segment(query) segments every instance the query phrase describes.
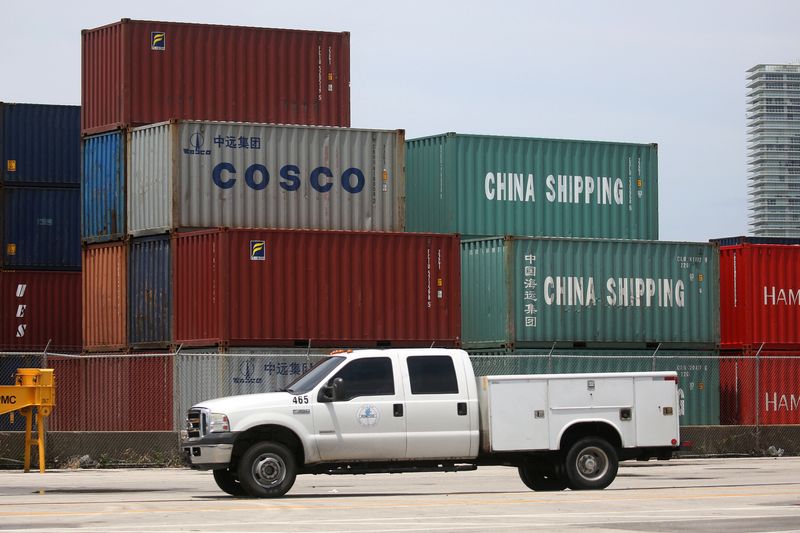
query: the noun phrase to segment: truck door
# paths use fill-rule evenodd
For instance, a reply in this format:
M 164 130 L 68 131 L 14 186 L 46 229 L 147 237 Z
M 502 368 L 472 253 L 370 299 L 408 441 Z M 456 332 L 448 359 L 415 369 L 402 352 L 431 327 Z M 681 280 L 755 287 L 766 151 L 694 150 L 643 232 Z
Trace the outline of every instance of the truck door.
M 408 439 L 407 456 L 415 459 L 470 458 L 470 445 L 472 440 L 472 430 L 477 431 L 477 402 L 470 402 L 467 390 L 466 378 L 462 367 L 456 368 L 453 358 L 449 355 L 408 355 L 403 366 L 406 419 Z
M 332 383 L 333 379 L 342 378 L 343 396 L 339 401 L 320 403 L 315 400 L 313 414 L 316 440 L 321 459 L 327 461 L 358 459 L 365 460 L 381 460 L 404 459 L 406 455 L 406 420 L 403 410 L 403 389 L 396 357 L 380 356 L 354 359 L 345 364 L 327 383 Z

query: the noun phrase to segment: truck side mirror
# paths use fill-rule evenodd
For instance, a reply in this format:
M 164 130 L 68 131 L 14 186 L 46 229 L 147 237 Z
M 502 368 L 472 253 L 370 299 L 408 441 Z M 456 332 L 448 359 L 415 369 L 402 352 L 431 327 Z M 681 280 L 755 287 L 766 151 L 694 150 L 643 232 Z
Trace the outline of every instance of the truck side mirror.
M 339 401 L 344 397 L 344 387 L 342 378 L 335 378 L 330 385 L 325 385 L 319 389 L 318 402 L 323 403 L 327 403 Z

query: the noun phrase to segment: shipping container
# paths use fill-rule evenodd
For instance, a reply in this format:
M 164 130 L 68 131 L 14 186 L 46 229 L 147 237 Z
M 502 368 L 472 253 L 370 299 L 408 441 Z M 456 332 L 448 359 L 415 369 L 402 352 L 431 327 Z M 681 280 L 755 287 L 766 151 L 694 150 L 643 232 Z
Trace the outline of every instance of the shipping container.
M 3 254 L 0 267 L 7 269 L 80 270 L 80 190 L 76 188 L 10 187 L 1 187 L 0 192 L 0 231 L 3 237 Z
M 173 357 L 168 355 L 117 355 L 113 356 L 86 356 L 78 358 L 55 357 L 48 359 L 48 365 L 55 370 L 57 382 L 65 384 L 57 387 L 57 404 L 48 420 L 48 428 L 52 431 L 171 431 L 175 429 L 173 425 Z
M 800 351 L 758 351 L 741 350 L 721 352 L 720 365 L 721 409 L 721 424 L 738 425 L 767 425 L 800 424 Z
M 170 344 L 172 309 L 171 254 L 170 235 L 132 238 L 129 249 L 128 286 L 128 329 L 129 343 L 132 348 L 166 347 Z
M 407 231 L 458 233 L 468 237 L 484 237 L 504 235 L 638 239 L 658 240 L 658 170 L 656 145 L 471 135 L 448 133 L 443 135 L 407 141 Z
M 79 352 L 81 348 L 81 274 L 77 272 L 25 271 L 1 271 L 0 279 L 0 351 L 39 350 L 70 352 Z
M 57 186 L 79 187 L 80 181 L 80 106 L 0 103 L 0 180 L 0 185 L 13 186 L 31 185 L 52 187 Z
M 719 339 L 719 249 L 713 244 L 643 241 L 524 238 L 507 238 L 464 241 L 462 248 L 463 344 L 471 348 L 490 347 L 550 347 L 557 343 L 559 348 L 673 348 L 716 349 Z
M 222 353 L 214 353 L 207 350 L 183 350 L 175 356 L 175 390 L 176 402 L 175 421 L 176 427 L 180 427 L 184 422 L 188 408 L 204 400 L 242 394 L 248 394 L 278 391 L 287 386 L 320 360 L 328 355 L 328 351 L 316 349 L 268 348 L 259 347 L 255 348 L 231 348 Z
M 127 136 L 123 130 L 84 138 L 82 146 L 83 167 L 82 192 L 82 240 L 88 243 L 121 240 L 126 234 L 126 172 L 126 164 L 125 149 Z
M 404 200 L 405 192 L 403 131 L 366 130 L 223 123 L 171 122 L 130 130 L 128 145 L 128 231 L 133 235 L 161 233 L 180 228 L 241 227 L 380 231 L 402 231 L 404 223 Z
M 85 134 L 97 133 L 123 126 L 134 126 L 174 119 L 225 120 L 244 122 L 327 125 L 348 127 L 350 123 L 350 34 L 342 33 L 148 21 L 124 19 L 119 22 L 82 32 L 82 129 Z
M 0 353 L 0 385 L 15 385 L 15 378 L 17 370 L 21 368 L 42 368 L 42 362 L 43 358 L 41 353 Z M 17 412 L 12 423 L 10 416 L 4 415 L 0 415 L 0 432 L 5 431 L 25 431 L 26 418 Z M 34 429 L 36 425 L 34 421 Z
M 725 349 L 757 349 L 762 346 L 768 349 L 800 349 L 800 246 L 743 244 L 736 246 L 728 246 L 720 248 L 720 286 L 721 346 Z
M 332 347 L 349 346 L 425 346 L 454 347 L 460 344 L 460 279 L 458 237 L 453 235 L 282 230 L 214 230 L 173 234 L 173 328 L 175 344 L 202 346 L 212 345 Z
M 601 373 L 616 372 L 676 371 L 678 375 L 680 424 L 684 426 L 693 425 L 718 425 L 720 421 L 720 378 L 719 355 L 717 351 L 662 351 L 624 350 L 554 350 L 551 354 L 550 350 L 478 350 L 470 353 L 476 375 Z
M 122 350 L 127 348 L 127 321 L 128 241 L 121 241 L 112 243 L 97 244 L 85 246 L 82 252 L 83 280 L 83 346 L 86 351 Z

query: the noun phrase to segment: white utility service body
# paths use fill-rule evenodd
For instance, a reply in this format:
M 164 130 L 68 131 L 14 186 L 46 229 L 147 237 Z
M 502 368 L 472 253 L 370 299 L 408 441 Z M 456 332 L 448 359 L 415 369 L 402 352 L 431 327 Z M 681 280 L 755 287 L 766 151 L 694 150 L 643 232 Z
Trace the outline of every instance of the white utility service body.
M 382 472 L 447 471 L 470 470 L 482 465 L 517 466 L 522 481 L 533 490 L 602 489 L 615 479 L 619 459 L 668 459 L 679 444 L 677 373 L 673 372 L 489 376 L 475 377 L 468 354 L 460 349 L 428 349 L 335 351 L 283 391 L 230 397 L 201 402 L 189 410 L 182 447 L 193 468 L 212 471 L 219 487 L 230 494 L 269 497 L 283 496 L 292 486 L 297 474 L 357 474 Z

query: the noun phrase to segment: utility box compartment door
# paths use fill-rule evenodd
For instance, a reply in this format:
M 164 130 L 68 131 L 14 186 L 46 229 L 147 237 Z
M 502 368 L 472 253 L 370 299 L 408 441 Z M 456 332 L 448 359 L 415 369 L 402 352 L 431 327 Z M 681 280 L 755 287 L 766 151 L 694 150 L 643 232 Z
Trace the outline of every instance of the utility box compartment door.
M 548 392 L 548 380 L 534 379 L 502 381 L 489 381 L 489 417 L 491 450 L 496 451 L 527 450 L 535 450 L 548 449 L 549 443 L 548 420 L 549 416 L 547 400 Z
M 678 439 L 679 426 L 676 386 L 674 381 L 664 379 L 663 377 L 649 378 L 642 377 L 635 380 L 635 386 L 638 412 L 633 415 L 636 423 L 636 445 L 641 446 L 670 446 L 672 439 Z

